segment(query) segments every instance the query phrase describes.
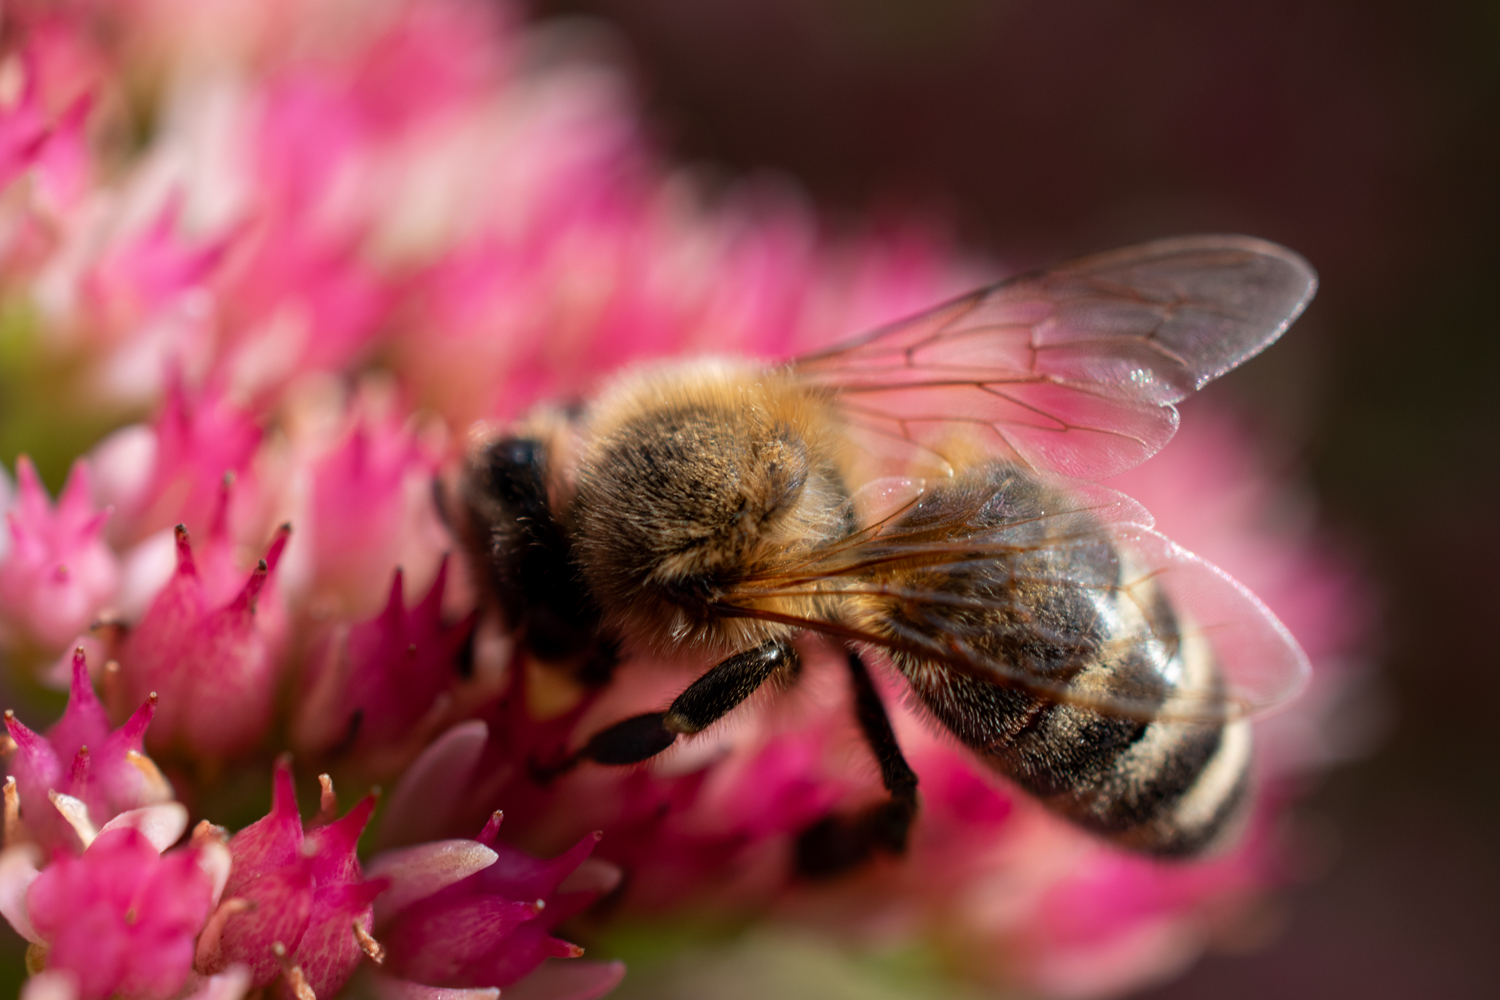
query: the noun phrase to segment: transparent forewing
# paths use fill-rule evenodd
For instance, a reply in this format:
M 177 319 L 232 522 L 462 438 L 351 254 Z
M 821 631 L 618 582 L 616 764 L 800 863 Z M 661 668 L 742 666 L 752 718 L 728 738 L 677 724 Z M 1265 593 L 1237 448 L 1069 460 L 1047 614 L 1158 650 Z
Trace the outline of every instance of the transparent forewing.
M 1275 244 L 1240 236 L 1203 236 L 1157 241 L 1000 282 L 834 349 L 794 361 L 792 371 L 806 383 L 834 395 L 863 444 L 878 454 L 889 441 L 940 458 L 980 450 L 989 455 L 1082 479 L 1097 480 L 1132 467 L 1157 452 L 1175 432 L 1178 418 L 1173 404 L 1273 342 L 1298 316 L 1316 289 L 1315 273 L 1301 257 Z
M 1212 701 L 1223 701 L 1224 715 L 1235 717 L 1262 714 L 1287 703 L 1305 688 L 1312 670 L 1303 650 L 1281 621 L 1247 588 L 1218 567 L 1150 529 L 1119 526 L 1110 530 L 1116 546 L 1134 562 L 1134 585 L 1159 588 L 1174 611 L 1182 643 L 1203 643 L 1212 655 L 1219 674 L 1216 691 L 1193 687 L 1182 690 L 1183 714 L 1190 716 Z
M 1303 653 L 1281 623 L 1251 594 L 1226 574 L 1144 526 L 1104 522 L 1082 509 L 1035 515 L 957 538 L 937 525 L 902 523 L 869 533 L 854 544 L 831 548 L 820 562 L 744 583 L 722 609 L 725 613 L 781 621 L 948 665 L 1044 699 L 1135 718 L 1220 721 L 1261 713 L 1298 693 L 1309 672 Z M 788 597 L 838 593 L 844 612 L 834 621 L 798 619 L 774 612 Z

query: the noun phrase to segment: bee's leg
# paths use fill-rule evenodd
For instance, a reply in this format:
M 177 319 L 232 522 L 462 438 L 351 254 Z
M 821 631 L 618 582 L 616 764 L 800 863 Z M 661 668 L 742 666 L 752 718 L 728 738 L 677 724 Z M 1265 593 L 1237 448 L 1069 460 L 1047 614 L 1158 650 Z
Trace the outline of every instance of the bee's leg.
M 672 745 L 678 736 L 695 734 L 712 724 L 740 704 L 777 671 L 796 669 L 797 653 L 787 640 L 777 639 L 727 658 L 705 673 L 674 700 L 666 711 L 642 714 L 622 721 L 595 734 L 577 754 L 575 758 L 613 765 L 633 764 L 649 759 Z
M 918 805 L 917 788 L 918 778 L 901 753 L 887 714 L 859 652 L 849 648 L 847 655 L 856 716 L 863 734 L 877 760 L 888 799 L 851 816 L 829 815 L 801 832 L 796 845 L 796 864 L 799 874 L 813 879 L 832 877 L 864 863 L 876 849 L 899 855 L 905 850 Z

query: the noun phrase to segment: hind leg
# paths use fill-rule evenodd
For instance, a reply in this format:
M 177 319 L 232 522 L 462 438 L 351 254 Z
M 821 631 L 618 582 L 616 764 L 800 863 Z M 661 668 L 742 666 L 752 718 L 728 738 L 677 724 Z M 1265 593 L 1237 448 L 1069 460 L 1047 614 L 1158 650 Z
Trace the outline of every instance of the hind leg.
M 904 853 L 918 806 L 917 777 L 903 756 L 883 704 L 860 654 L 849 648 L 847 658 L 856 716 L 862 733 L 877 760 L 888 799 L 852 815 L 829 815 L 801 832 L 796 843 L 796 867 L 799 874 L 812 879 L 832 877 L 861 865 L 877 850 L 892 854 Z

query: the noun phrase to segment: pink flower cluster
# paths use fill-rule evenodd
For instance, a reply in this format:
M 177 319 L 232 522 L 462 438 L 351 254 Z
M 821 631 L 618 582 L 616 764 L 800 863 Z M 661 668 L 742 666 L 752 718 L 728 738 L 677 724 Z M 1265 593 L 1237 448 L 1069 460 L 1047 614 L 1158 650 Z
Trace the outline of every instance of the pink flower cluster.
M 84 651 L 74 654 L 74 681 L 68 709 L 45 738 L 6 715 L 17 758 L 5 788 L 5 850 L 0 855 L 0 913 L 32 944 L 31 957 L 50 970 L 67 974 L 68 995 L 90 1000 L 112 996 L 170 999 L 192 981 L 199 996 L 227 996 L 275 983 L 299 998 L 337 993 L 367 956 L 376 964 L 376 989 L 417 996 L 427 988 L 508 986 L 532 973 L 547 957 L 577 958 L 583 950 L 549 935 L 558 922 L 582 909 L 619 880 L 616 868 L 583 865 L 598 838 L 593 834 L 556 859 L 542 861 L 495 842 L 498 813 L 475 840 L 440 840 L 374 857 L 367 878 L 355 850 L 376 805 L 372 794 L 337 819 L 332 780 L 322 776 L 322 809 L 315 827 L 304 829 L 288 761 L 277 763 L 270 813 L 231 836 L 203 820 L 186 847 L 166 850 L 183 835 L 189 816 L 141 746 L 155 700 L 112 733 L 90 685 Z M 567 996 L 593 996 L 612 988 L 624 970 L 617 964 L 586 963 L 560 977 Z M 75 747 L 70 771 L 59 763 Z
M 620 963 L 585 961 L 566 938 L 676 922 L 720 926 L 754 917 L 826 929 L 852 948 L 916 942 L 972 978 L 1073 996 L 1124 991 L 1197 953 L 1207 920 L 1285 878 L 1276 824 L 1291 776 L 1329 755 L 1308 736 L 1338 690 L 1336 671 L 1307 709 L 1271 721 L 1257 818 L 1240 848 L 1207 862 L 1170 868 L 1120 854 L 1054 820 L 928 729 L 886 684 L 897 732 L 921 780 L 922 814 L 906 859 L 884 859 L 831 884 L 794 880 L 788 860 L 795 834 L 829 813 L 880 797 L 834 656 L 814 647 L 795 689 L 763 698 L 647 767 L 546 769 L 606 724 L 662 705 L 693 677 L 691 667 L 632 658 L 608 687 L 584 690 L 521 653 L 475 608 L 475 589 L 434 496 L 478 423 L 508 420 L 538 400 L 581 396 L 621 364 L 708 349 L 780 357 L 895 318 L 978 283 L 984 272 L 914 226 L 836 241 L 790 193 L 751 185 L 714 203 L 643 149 L 617 79 L 572 27 L 522 28 L 508 7 L 480 0 L 79 0 L 8 6 L 0 60 L 0 313 L 43 388 L 28 427 L 79 415 L 111 430 L 81 458 L 53 503 L 28 458 L 0 477 L 0 659 L 16 667 L 2 689 L 37 704 L 36 682 L 68 682 L 68 708 L 42 736 L 11 715 L 0 912 L 31 945 L 29 998 L 236 997 L 261 988 L 303 1000 L 355 987 L 383 997 L 599 997 L 621 981 Z M 1267 525 L 1281 488 L 1258 470 L 1244 437 L 1196 412 L 1179 440 L 1125 486 L 1155 509 L 1165 530 L 1245 577 L 1322 662 L 1341 660 L 1359 639 L 1359 590 L 1301 529 Z M 305 777 L 323 770 L 317 819 L 303 823 L 287 750 Z M 391 787 L 383 809 L 367 796 L 339 817 L 334 783 Z

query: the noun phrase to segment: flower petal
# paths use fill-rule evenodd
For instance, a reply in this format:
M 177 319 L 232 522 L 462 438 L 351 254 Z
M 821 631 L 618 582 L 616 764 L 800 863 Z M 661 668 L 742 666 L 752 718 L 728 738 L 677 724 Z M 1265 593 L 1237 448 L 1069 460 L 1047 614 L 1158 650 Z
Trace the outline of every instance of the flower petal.
M 371 994 L 378 1000 L 498 1000 L 501 991 L 497 988 L 452 988 L 432 986 L 376 974 L 368 980 Z
M 55 809 L 71 827 L 78 837 L 86 850 L 99 833 L 91 821 L 86 803 L 73 796 L 49 790 L 48 797 Z
M 69 970 L 45 970 L 27 979 L 20 993 L 19 1000 L 79 1000 L 78 978 Z
M 241 886 L 258 877 L 293 863 L 299 856 L 303 838 L 302 827 L 289 760 L 278 760 L 273 780 L 273 799 L 271 811 L 264 817 L 235 834 L 228 845 L 234 861 L 229 881 L 223 891 L 226 896 L 236 896 Z
M 26 906 L 27 892 L 40 873 L 38 867 L 41 857 L 41 850 L 35 844 L 19 844 L 0 852 L 0 912 L 17 932 L 29 942 L 40 944 L 44 941 L 32 924 Z
M 380 833 L 380 846 L 388 847 L 419 843 L 439 835 L 456 804 L 466 795 L 471 775 L 488 740 L 488 726 L 481 720 L 472 720 L 453 726 L 437 739 L 410 765 L 394 791 Z
M 371 878 L 383 877 L 390 880 L 390 888 L 376 900 L 375 915 L 377 926 L 384 923 L 416 900 L 428 896 L 493 864 L 497 857 L 496 852 L 474 840 L 446 840 L 388 852 L 375 857 L 367 867 L 367 876 Z
M 421 981 L 457 985 L 509 985 L 483 976 L 490 964 L 488 956 L 497 951 L 508 951 L 520 937 L 516 929 L 535 920 L 545 907 L 542 900 L 518 900 L 486 895 L 454 900 L 443 898 L 424 900 L 408 908 L 390 932 L 387 942 L 388 964 L 392 971 Z M 531 946 L 520 960 L 539 963 L 544 956 Z
M 232 869 L 233 860 L 221 828 L 208 827 L 207 821 L 202 821 L 194 833 L 193 842 L 197 850 L 196 863 L 209 879 L 211 888 L 211 903 L 215 908 L 220 901 Z
M 62 716 L 47 734 L 47 738 L 61 758 L 71 758 L 81 746 L 99 747 L 111 730 L 104 708 L 95 694 L 87 665 L 84 646 L 75 646 L 71 660 L 69 700 Z
M 140 831 L 159 852 L 164 852 L 180 839 L 187 827 L 188 813 L 184 806 L 176 802 L 165 802 L 120 813 L 100 828 L 99 833 L 128 827 Z
M 303 847 L 303 855 L 310 860 L 315 881 L 321 886 L 337 883 L 356 883 L 360 877 L 360 868 L 356 853 L 358 841 L 376 806 L 376 795 L 370 794 L 361 799 L 345 815 L 334 822 L 307 832 Z
M 372 924 L 371 901 L 385 887 L 382 881 L 319 887 L 314 895 L 312 915 L 307 930 L 293 954 L 293 962 L 301 968 L 311 989 L 319 996 L 330 996 L 339 991 L 365 955 L 362 943 L 354 929 L 357 924 L 367 935 Z
M 613 891 L 619 886 L 624 877 L 624 872 L 619 866 L 603 859 L 591 856 L 585 859 L 557 885 L 556 892 L 560 894 L 585 893 L 601 896 Z
M 242 965 L 232 965 L 223 972 L 213 976 L 203 978 L 195 984 L 189 984 L 189 991 L 181 1000 L 241 1000 L 248 993 L 251 986 L 251 979 L 249 969 Z
M 267 985 L 280 973 L 280 966 L 271 948 L 277 941 L 293 952 L 308 928 L 313 902 L 312 876 L 306 865 L 298 865 L 255 880 L 222 902 L 205 930 L 204 939 L 215 925 L 221 928 L 215 953 L 205 956 L 204 941 L 200 940 L 198 964 L 203 971 L 216 973 L 236 962 L 249 967 L 254 985 Z

